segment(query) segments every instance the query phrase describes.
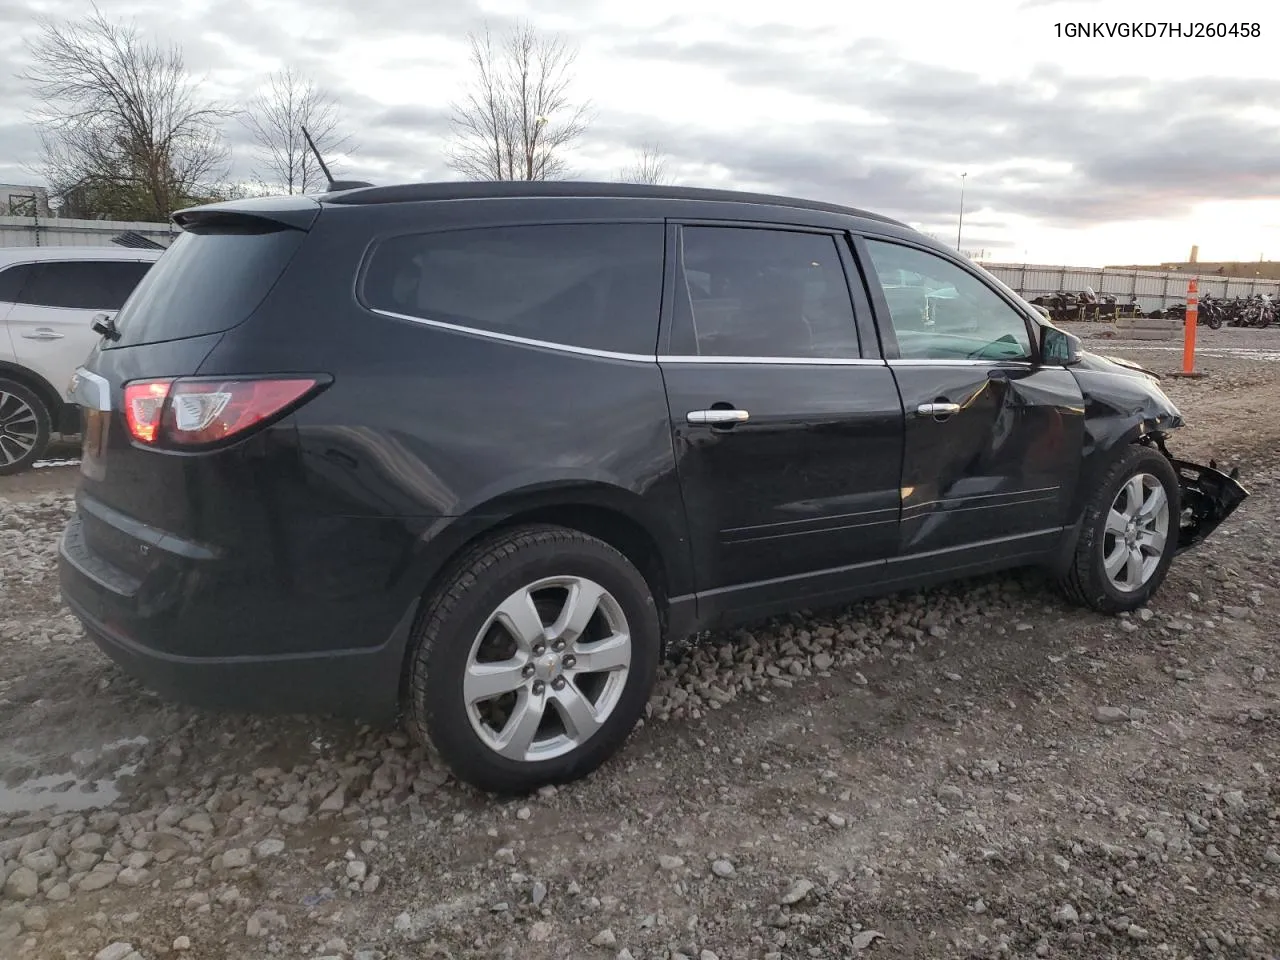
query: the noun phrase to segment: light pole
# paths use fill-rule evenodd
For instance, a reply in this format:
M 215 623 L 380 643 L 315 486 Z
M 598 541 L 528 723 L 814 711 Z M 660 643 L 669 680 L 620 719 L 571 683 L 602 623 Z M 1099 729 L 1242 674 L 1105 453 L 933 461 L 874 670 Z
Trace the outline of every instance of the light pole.
M 965 180 L 967 176 L 967 172 L 963 172 L 961 176 L 962 183 L 961 187 L 960 204 L 959 219 L 957 231 L 957 252 L 960 252 L 961 240 L 961 233 L 963 224 L 964 204 Z

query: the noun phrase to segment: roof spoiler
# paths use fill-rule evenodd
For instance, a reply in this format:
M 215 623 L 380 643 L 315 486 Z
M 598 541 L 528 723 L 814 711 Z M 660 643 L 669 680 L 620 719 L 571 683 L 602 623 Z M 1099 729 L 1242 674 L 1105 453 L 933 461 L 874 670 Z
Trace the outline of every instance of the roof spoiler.
M 306 231 L 310 229 L 321 210 L 320 204 L 312 197 L 300 195 L 287 195 L 275 197 L 259 197 L 205 204 L 176 211 L 170 219 L 182 229 L 206 227 L 210 228 L 223 227 L 228 229 L 276 226 Z

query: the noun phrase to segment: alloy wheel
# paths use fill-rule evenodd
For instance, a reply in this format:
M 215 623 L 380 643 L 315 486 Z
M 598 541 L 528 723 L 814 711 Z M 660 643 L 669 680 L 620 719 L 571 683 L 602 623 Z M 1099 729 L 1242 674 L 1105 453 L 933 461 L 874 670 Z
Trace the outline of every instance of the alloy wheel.
M 1117 494 L 1107 516 L 1102 548 L 1104 569 L 1111 584 L 1118 591 L 1128 593 L 1142 588 L 1153 576 L 1164 554 L 1169 533 L 1169 502 L 1164 487 L 1158 478 L 1148 473 L 1138 473 L 1128 479 Z
M 475 733 L 488 748 L 510 761 L 533 762 L 555 758 L 580 747 L 604 725 L 617 706 L 627 685 L 632 653 L 631 632 L 620 604 L 602 585 L 580 576 L 542 578 L 510 594 L 489 616 L 473 641 L 463 679 L 463 697 L 468 718 Z
M 16 394 L 0 390 L 0 466 L 7 466 L 17 463 L 30 455 L 36 444 L 39 433 L 39 424 L 36 412 L 26 401 Z

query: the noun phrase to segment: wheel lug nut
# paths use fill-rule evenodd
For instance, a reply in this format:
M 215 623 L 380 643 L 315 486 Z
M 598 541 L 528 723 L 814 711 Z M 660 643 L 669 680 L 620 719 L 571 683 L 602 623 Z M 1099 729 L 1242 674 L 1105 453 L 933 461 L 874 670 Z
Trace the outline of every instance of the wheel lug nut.
M 560 651 L 564 649 L 565 645 L 565 641 L 562 639 L 555 641 L 553 646 L 555 651 Z
M 533 646 L 533 654 L 536 656 L 541 656 L 545 651 L 545 645 L 540 643 Z
M 535 669 L 534 664 L 527 664 L 523 667 L 522 672 L 523 676 L 527 678 L 533 676 Z
M 561 677 L 555 679 L 552 683 L 553 689 L 560 690 L 564 688 L 566 684 L 565 679 Z
M 576 657 L 570 655 L 563 658 L 563 664 L 565 668 L 573 668 L 576 664 Z
M 539 680 L 534 682 L 532 690 L 535 695 L 542 694 L 545 688 L 544 682 Z

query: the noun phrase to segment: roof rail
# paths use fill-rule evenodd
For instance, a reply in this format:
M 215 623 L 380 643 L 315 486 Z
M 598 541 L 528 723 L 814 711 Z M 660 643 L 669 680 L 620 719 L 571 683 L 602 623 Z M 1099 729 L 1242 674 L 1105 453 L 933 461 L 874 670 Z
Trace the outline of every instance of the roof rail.
M 321 202 L 348 205 L 496 198 L 576 197 L 581 198 L 645 198 L 675 200 L 713 201 L 769 205 L 837 213 L 907 227 L 904 223 L 869 211 L 837 204 L 791 197 L 722 189 L 587 181 L 442 181 L 366 187 L 332 191 L 317 197 Z

